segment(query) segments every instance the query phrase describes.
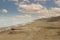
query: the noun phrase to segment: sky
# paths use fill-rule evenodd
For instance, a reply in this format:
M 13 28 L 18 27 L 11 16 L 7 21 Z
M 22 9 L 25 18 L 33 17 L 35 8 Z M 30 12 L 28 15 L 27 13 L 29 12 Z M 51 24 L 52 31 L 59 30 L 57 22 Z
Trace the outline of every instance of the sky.
M 33 20 L 41 18 L 46 18 L 54 16 L 59 16 L 60 14 L 60 0 L 0 0 L 0 27 L 4 27 L 12 25 L 21 24 L 22 24 L 33 21 Z

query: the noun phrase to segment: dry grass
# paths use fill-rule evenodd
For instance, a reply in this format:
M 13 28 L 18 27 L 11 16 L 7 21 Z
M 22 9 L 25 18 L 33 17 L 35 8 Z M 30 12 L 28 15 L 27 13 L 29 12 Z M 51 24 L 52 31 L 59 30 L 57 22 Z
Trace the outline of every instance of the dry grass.
M 0 34 L 0 40 L 60 40 L 60 22 L 49 22 L 41 20 L 37 20 L 39 21 L 36 21 L 32 23 L 25 25 L 21 27 L 18 27 L 13 30 L 9 29 L 11 30 L 2 30 L 4 31 L 0 30 L 1 31 Z M 46 19 L 45 18 L 45 20 L 46 20 Z

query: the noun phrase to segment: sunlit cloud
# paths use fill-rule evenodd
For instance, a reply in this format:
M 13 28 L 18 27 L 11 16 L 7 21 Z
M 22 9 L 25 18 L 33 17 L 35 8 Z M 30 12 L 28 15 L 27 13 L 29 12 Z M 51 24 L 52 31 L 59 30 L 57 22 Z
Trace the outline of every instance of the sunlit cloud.
M 57 13 L 55 14 L 60 13 L 60 8 L 56 7 L 55 8 L 51 8 L 50 10 L 51 12 L 49 13 Z
M 46 12 L 47 13 L 48 12 L 45 7 L 44 7 L 40 4 L 31 4 L 29 5 L 25 4 L 21 4 L 20 3 L 19 8 L 23 8 L 22 9 L 18 9 L 19 12 L 27 13 L 31 13 L 29 14 L 34 13 L 45 13 Z
M 17 20 L 24 19 L 28 19 L 32 18 L 32 16 L 25 14 L 27 15 L 18 15 L 14 17 L 12 17 L 12 20 Z
M 7 0 L 9 1 L 18 2 L 18 0 Z
M 38 16 L 38 18 L 46 18 L 56 16 L 60 16 L 60 8 L 57 7 L 53 8 L 52 8 L 48 10 L 48 9 L 44 11 L 46 12 L 43 11 L 45 14 L 41 15 L 43 16 Z M 41 11 L 41 12 L 42 12 L 42 11 Z
M 59 7 L 60 5 L 60 0 L 55 0 L 55 2 Z
M 48 1 L 46 0 L 36 0 L 39 1 Z
M 3 13 L 7 13 L 9 11 L 6 9 L 2 9 L 1 12 Z
M 36 17 L 37 18 L 38 17 L 38 18 L 47 18 L 47 17 L 58 16 L 60 15 L 60 0 L 3 0 L 3 2 L 0 5 L 2 5 L 0 8 L 0 15 L 2 15 L 0 16 L 0 25 L 2 21 L 2 23 L 7 22 L 7 26 L 10 22 L 13 22 L 13 25 L 14 23 L 18 23 L 22 21 L 22 22 L 26 22 L 21 20 L 25 20 L 25 19 L 31 19 L 31 18 L 34 19 Z M 11 5 L 13 6 L 11 7 Z M 20 15 L 18 13 L 20 13 Z M 5 14 L 7 14 L 7 16 Z M 2 14 L 2 13 L 4 13 Z M 3 16 L 1 17 L 1 16 Z M 5 4 L 4 3 L 5 3 Z M 4 5 L 3 5 L 4 4 Z M 5 9 L 4 8 L 5 8 Z M 7 14 L 8 13 L 8 14 Z M 4 14 L 4 15 L 3 14 Z M 9 17 L 8 16 L 9 16 Z M 12 16 L 12 17 L 11 17 Z M 19 21 L 19 22 L 18 21 Z
M 18 15 L 11 17 L 0 17 L 0 21 L 6 21 L 13 20 L 14 21 L 24 19 L 28 19 L 32 18 L 32 16 L 25 14 L 27 15 Z

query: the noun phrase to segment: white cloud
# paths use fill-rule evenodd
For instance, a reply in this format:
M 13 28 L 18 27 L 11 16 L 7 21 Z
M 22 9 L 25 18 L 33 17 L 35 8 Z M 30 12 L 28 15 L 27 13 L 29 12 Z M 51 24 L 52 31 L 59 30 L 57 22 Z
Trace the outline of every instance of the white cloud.
M 26 1 L 30 1 L 28 0 L 23 0 Z
M 32 16 L 25 14 L 27 15 L 21 15 L 23 16 L 18 15 L 14 17 L 11 18 L 14 20 L 25 19 L 33 18 L 32 17 Z
M 45 13 L 46 12 L 47 13 L 48 12 L 46 8 L 39 4 L 31 4 L 29 5 L 25 4 L 21 4 L 20 3 L 18 10 L 19 12 L 28 13 Z M 19 9 L 19 8 L 23 8 L 21 9 Z
M 24 19 L 28 19 L 32 18 L 32 16 L 25 14 L 27 15 L 21 15 L 23 16 L 19 15 L 11 17 L 0 17 L 0 22 L 11 21 L 15 22 L 16 21 Z
M 3 2 L 10 1 L 14 2 L 18 2 L 18 0 L 3 0 Z
M 19 12 L 26 13 L 30 13 L 28 14 L 33 13 L 47 13 L 48 12 L 46 8 L 45 8 L 40 4 L 38 4 L 40 3 L 36 4 L 33 3 L 29 5 L 24 2 L 30 2 L 30 0 L 23 0 L 22 2 L 18 2 L 20 0 L 9 0 L 12 1 L 16 2 L 17 3 L 15 3 Z M 41 1 L 42 2 L 50 1 L 48 0 L 33 0 L 39 2 Z M 20 9 L 21 8 L 23 9 Z
M 32 17 L 31 16 L 26 14 L 27 15 L 20 15 L 22 16 L 18 15 L 11 17 L 0 17 L 0 26 L 5 26 L 3 27 L 7 26 L 11 25 L 9 26 L 19 24 L 26 23 L 32 20 Z
M 41 2 L 45 2 L 50 0 L 34 0 L 32 1 Z M 23 2 L 30 2 L 32 0 L 23 0 Z
M 60 0 L 55 0 L 55 2 L 59 7 L 60 5 Z
M 38 16 L 38 18 L 48 18 L 48 17 L 53 17 L 53 16 L 60 16 L 60 8 L 56 7 L 55 8 L 52 8 L 48 10 L 48 9 L 45 10 L 45 12 L 43 11 L 43 13 L 46 13 L 41 16 Z M 41 12 L 42 12 L 42 11 Z M 41 13 L 42 14 L 42 13 Z
M 51 8 L 50 11 L 50 13 L 60 13 L 60 8 L 54 7 L 56 8 Z
M 56 7 L 54 8 L 50 8 L 52 9 L 46 10 L 48 11 L 46 15 L 45 13 L 45 16 L 50 17 L 55 16 L 59 16 L 60 14 L 60 8 Z
M 7 13 L 9 11 L 6 9 L 2 9 L 2 11 L 1 9 L 2 13 Z
M 46 2 L 44 1 L 50 1 L 48 0 L 34 0 L 39 2 L 42 1 Z
M 23 0 L 23 1 L 18 3 L 19 0 L 11 0 L 9 1 L 13 1 L 17 3 L 17 8 L 19 12 L 31 14 L 34 13 L 42 14 L 46 15 L 44 14 L 48 15 L 52 15 L 53 16 L 55 14 L 60 13 L 60 9 L 59 11 L 60 8 L 55 7 L 55 8 L 48 9 L 40 4 L 39 3 L 37 4 L 31 3 L 33 4 L 25 4 L 25 2 L 30 2 L 30 0 Z M 49 1 L 51 0 L 33 0 L 39 2 L 44 2 Z M 56 0 L 58 1 L 54 0 L 56 4 L 60 5 L 60 0 Z M 18 16 L 18 18 L 19 18 L 19 17 Z
M 20 0 L 7 0 L 9 1 L 18 2 Z
M 39 4 L 31 4 L 29 5 L 25 4 L 21 4 L 20 3 L 19 8 L 23 8 L 22 9 L 18 9 L 19 12 L 31 14 L 34 13 L 44 14 L 48 15 L 52 15 L 53 17 L 53 14 L 57 14 L 60 13 L 60 8 L 56 7 L 54 8 L 48 9 L 45 7 Z
M 8 21 L 10 18 L 6 17 L 0 17 L 0 22 Z
M 60 16 L 60 14 L 55 13 L 57 14 L 53 13 L 48 13 L 50 14 L 41 15 L 43 16 L 38 16 L 38 18 L 46 18 L 53 17 Z

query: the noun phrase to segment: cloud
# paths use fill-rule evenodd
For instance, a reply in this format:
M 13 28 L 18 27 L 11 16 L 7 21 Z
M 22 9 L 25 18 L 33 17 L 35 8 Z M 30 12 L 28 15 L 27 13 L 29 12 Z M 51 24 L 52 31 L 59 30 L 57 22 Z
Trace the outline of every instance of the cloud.
M 31 5 L 24 4 L 20 4 L 19 6 L 18 10 L 19 12 L 26 13 L 31 13 L 29 14 L 34 13 L 47 13 L 48 12 L 47 9 L 40 4 L 29 4 Z M 19 8 L 23 8 L 21 9 L 19 9 Z
M 50 11 L 50 13 L 57 13 L 55 14 L 60 13 L 60 8 L 54 7 L 56 8 L 51 8 Z
M 32 1 L 39 2 L 45 2 L 50 0 L 34 0 Z M 23 1 L 29 2 L 32 0 L 25 0 Z
M 40 1 L 44 1 L 45 2 L 50 0 L 34 0 L 40 2 Z
M 7 0 L 9 1 L 18 2 L 20 0 Z
M 31 18 L 31 16 L 29 15 L 26 15 L 22 16 L 15 16 L 18 18 Z
M 60 5 L 60 0 L 55 0 L 55 2 L 59 7 Z
M 43 16 L 38 16 L 38 18 L 46 18 L 53 17 L 60 16 L 60 14 L 55 13 L 57 14 L 53 13 L 54 14 L 50 13 L 49 14 L 41 15 Z
M 14 2 L 18 2 L 18 0 L 3 0 L 3 2 L 10 1 Z
M 11 17 L 0 17 L 0 22 L 11 21 L 15 22 L 16 21 L 24 19 L 28 19 L 32 18 L 32 16 L 25 14 L 27 15 L 18 15 Z
M 47 16 L 47 15 L 51 16 L 50 15 L 54 16 L 52 15 L 60 13 L 59 9 L 60 9 L 60 8 L 57 8 L 58 7 L 48 9 L 44 6 L 38 3 L 36 3 L 26 4 L 26 2 L 30 2 L 31 0 L 22 0 L 22 2 L 21 2 L 18 0 L 9 0 L 17 3 L 16 7 L 17 5 L 17 9 L 20 13 L 31 14 L 35 13 L 38 14 L 42 14 Z M 34 1 L 38 2 L 42 2 L 51 1 L 49 0 L 32 0 Z M 54 0 L 56 4 L 60 5 L 60 0 Z M 18 18 L 19 18 L 19 17 L 18 16 Z
M 28 0 L 23 0 L 26 1 L 30 1 Z
M 14 17 L 11 18 L 14 20 L 25 19 L 33 18 L 32 17 L 32 16 L 25 14 L 27 15 L 21 15 L 23 16 L 18 15 Z
M 52 8 L 50 9 L 49 10 L 47 9 L 45 10 L 45 12 L 43 11 L 43 13 L 45 13 L 45 14 L 40 13 L 42 14 L 42 16 L 38 16 L 38 18 L 48 18 L 48 17 L 53 17 L 53 16 L 60 16 L 60 8 L 56 7 L 55 8 Z M 41 12 L 42 12 L 42 11 Z
M 2 9 L 2 11 L 1 9 L 2 13 L 7 13 L 9 11 L 6 9 Z
M 0 17 L 0 22 L 8 21 L 10 19 L 7 17 Z
M 56 7 L 48 9 L 40 4 L 29 4 L 31 5 L 24 4 L 20 4 L 18 8 L 18 11 L 24 13 L 31 14 L 35 13 L 40 14 L 45 14 L 43 15 L 47 14 L 45 15 L 51 15 L 60 13 L 60 8 Z M 19 9 L 20 8 L 22 9 Z
M 26 14 L 27 15 L 18 15 L 11 17 L 0 17 L 0 26 L 6 26 L 13 25 L 26 23 L 32 20 L 32 17 L 31 16 Z
M 60 8 L 56 7 L 52 8 L 48 10 L 46 11 L 48 11 L 47 14 L 44 14 L 48 17 L 51 16 L 49 17 L 55 16 L 59 16 L 60 14 Z
M 22 13 L 26 13 L 30 14 L 35 13 L 47 13 L 47 11 L 48 13 L 47 8 L 44 7 L 40 4 L 39 3 L 35 4 L 34 3 L 30 4 L 26 4 L 26 2 L 30 2 L 32 0 L 24 0 L 21 2 L 17 2 L 20 0 L 9 0 L 17 3 L 15 3 L 17 7 L 17 10 Z M 45 2 L 50 0 L 35 0 L 33 1 L 40 2 Z

